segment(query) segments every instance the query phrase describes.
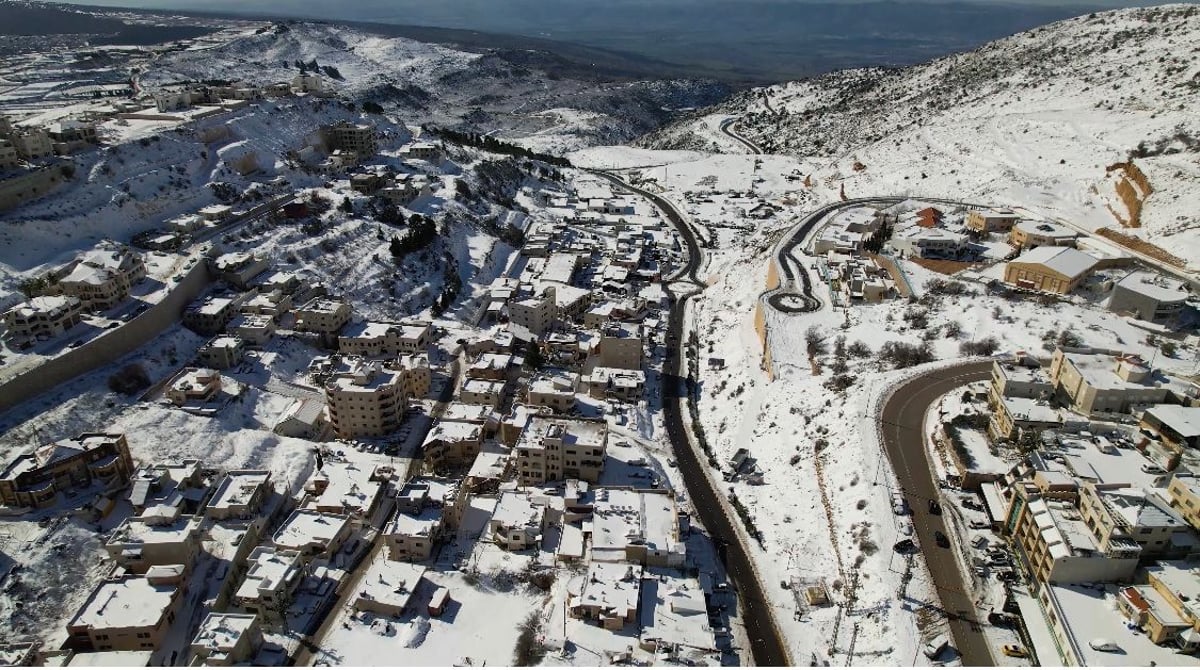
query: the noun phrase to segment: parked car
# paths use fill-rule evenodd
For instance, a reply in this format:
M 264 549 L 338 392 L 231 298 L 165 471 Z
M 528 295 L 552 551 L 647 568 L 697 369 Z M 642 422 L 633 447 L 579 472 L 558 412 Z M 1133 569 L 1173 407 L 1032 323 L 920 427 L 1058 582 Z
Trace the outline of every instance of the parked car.
M 1028 657 L 1028 653 L 1024 647 L 1014 644 L 1007 644 L 1002 646 L 1002 653 L 1006 656 L 1018 658 L 1024 658 Z
M 935 541 L 939 547 L 945 548 L 949 548 L 950 545 L 947 536 L 943 532 L 939 531 L 935 531 Z
M 894 550 L 899 553 L 909 553 L 916 550 L 916 545 L 914 541 L 910 539 L 904 539 L 894 544 Z
M 990 528 L 991 524 L 987 522 L 983 521 L 971 520 L 968 524 L 971 529 L 981 530 Z
M 935 499 L 930 499 L 928 506 L 929 513 L 935 515 L 941 515 L 942 509 L 940 503 Z

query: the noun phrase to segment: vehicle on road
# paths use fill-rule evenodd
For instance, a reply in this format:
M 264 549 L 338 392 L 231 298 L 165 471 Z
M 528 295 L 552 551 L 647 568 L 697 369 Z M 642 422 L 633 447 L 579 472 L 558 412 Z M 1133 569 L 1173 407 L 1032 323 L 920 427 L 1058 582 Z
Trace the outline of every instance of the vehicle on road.
M 1014 644 L 1006 644 L 1001 649 L 1002 653 L 1006 656 L 1018 658 L 1028 658 L 1028 653 L 1024 647 Z
M 903 516 L 911 514 L 911 509 L 905 497 L 901 493 L 896 493 L 893 499 L 893 512 L 897 515 Z
M 1112 653 L 1119 653 L 1123 651 L 1118 644 L 1105 638 L 1095 638 L 1089 642 L 1089 645 L 1093 650 Z
M 944 635 L 940 635 L 927 641 L 923 644 L 922 650 L 926 657 L 930 659 L 935 659 L 943 653 L 949 646 L 950 642 L 948 636 Z
M 942 509 L 940 503 L 935 499 L 930 499 L 928 506 L 929 513 L 935 515 L 941 515 Z
M 85 342 L 81 339 L 73 342 L 68 345 L 68 348 L 76 348 L 82 345 Z
M 945 548 L 949 548 L 950 545 L 947 536 L 943 532 L 939 531 L 935 531 L 935 541 L 939 547 Z

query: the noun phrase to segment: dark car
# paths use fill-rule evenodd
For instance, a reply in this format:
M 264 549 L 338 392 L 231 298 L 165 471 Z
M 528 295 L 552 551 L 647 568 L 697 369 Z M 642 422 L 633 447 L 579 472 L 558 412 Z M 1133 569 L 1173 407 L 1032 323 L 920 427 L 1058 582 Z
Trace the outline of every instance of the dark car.
M 935 499 L 930 499 L 928 507 L 930 514 L 937 515 L 941 515 L 942 509 L 940 503 Z
M 894 545 L 894 551 L 901 553 L 909 553 L 916 550 L 916 544 L 910 539 L 905 539 L 898 542 Z
M 944 548 L 949 548 L 950 544 L 948 539 L 946 535 L 940 531 L 935 531 L 935 541 L 938 546 Z

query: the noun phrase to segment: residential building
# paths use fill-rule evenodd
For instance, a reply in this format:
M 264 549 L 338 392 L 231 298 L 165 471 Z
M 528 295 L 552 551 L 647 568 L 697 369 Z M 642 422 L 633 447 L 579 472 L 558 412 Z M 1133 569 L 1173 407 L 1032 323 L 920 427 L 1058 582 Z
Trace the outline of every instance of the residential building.
M 1087 254 L 1068 247 L 1043 246 L 1030 250 L 1006 264 L 1004 281 L 1020 288 L 1056 294 L 1068 294 L 1080 285 L 1090 274 L 1098 262 L 1095 258 Z
M 320 95 L 326 92 L 327 86 L 326 82 L 320 75 L 307 73 L 296 74 L 291 81 L 291 91 L 296 94 L 305 93 Z
M 547 330 L 557 316 L 557 312 L 554 293 L 555 289 L 551 287 L 545 289 L 540 296 L 511 302 L 507 306 L 510 323 L 520 327 L 531 336 L 523 339 L 535 339 Z
M 269 268 L 269 260 L 265 257 L 260 257 L 248 252 L 234 252 L 219 256 L 213 262 L 213 268 L 219 279 L 228 283 L 242 290 L 248 289 L 252 279 Z
M 127 519 L 110 533 L 105 545 L 105 551 L 116 564 L 132 572 L 143 573 L 153 566 L 172 565 L 192 565 L 200 550 L 200 521 L 195 517 L 181 515 L 178 508 L 168 505 L 160 505 L 149 508 L 137 517 Z
M 488 539 L 509 551 L 520 551 L 539 545 L 548 522 L 548 508 L 551 500 L 545 495 L 535 495 L 525 491 L 510 490 L 502 492 L 488 524 Z
M 171 381 L 165 391 L 165 396 L 168 401 L 177 406 L 204 404 L 215 400 L 221 391 L 221 376 L 216 370 L 204 368 L 187 367 L 182 370 Z
M 569 478 L 579 479 L 590 482 L 597 482 L 603 470 L 608 437 L 607 424 L 602 420 L 572 419 L 535 416 L 529 419 L 516 445 L 518 478 L 521 485 L 534 485 Z
M 968 212 L 965 222 L 966 228 L 979 233 L 986 233 L 1007 231 L 1012 229 L 1019 222 L 1019 217 L 1010 210 L 973 210 Z
M 641 370 L 633 370 L 596 366 L 591 373 L 582 377 L 581 382 L 590 397 L 601 399 L 611 399 L 633 403 L 639 401 L 643 397 L 645 388 L 645 372 Z
M 893 235 L 888 244 L 892 249 L 906 257 L 931 258 L 957 258 L 968 248 L 968 240 L 966 235 L 939 228 L 926 228 L 919 225 L 914 225 Z
M 11 142 L 6 139 L 0 139 L 0 172 L 16 169 L 21 163 L 21 159 L 16 148 Z
M 558 375 L 537 377 L 529 382 L 526 400 L 532 407 L 546 407 L 559 414 L 565 414 L 571 412 L 575 407 L 576 401 L 575 388 L 579 381 L 579 374 Z
M 421 497 L 428 492 L 427 487 L 411 484 L 405 487 L 404 495 L 411 499 L 420 500 L 419 505 L 415 509 L 411 504 L 401 507 L 394 518 L 390 520 L 383 532 L 383 538 L 388 548 L 390 559 L 396 561 L 423 561 L 431 558 L 445 531 L 445 521 L 442 507 L 430 505 L 427 497 Z
M 312 300 L 295 310 L 295 319 L 294 330 L 302 332 L 310 332 L 319 334 L 324 338 L 323 344 L 328 345 L 336 343 L 336 336 L 350 321 L 352 314 L 350 303 L 344 301 L 325 297 L 320 297 Z
M 232 215 L 233 209 L 231 205 L 215 204 L 202 207 L 197 213 L 203 221 L 216 224 L 226 221 Z
M 434 144 L 426 142 L 415 142 L 406 146 L 401 149 L 401 153 L 404 157 L 424 160 L 435 161 L 440 158 L 441 152 L 438 146 Z
M 326 405 L 324 400 L 320 398 L 297 398 L 289 405 L 273 428 L 273 432 L 279 435 L 317 441 L 327 440 L 332 435 L 332 427 L 326 417 Z
M 248 612 L 256 613 L 266 617 L 279 617 L 285 612 L 297 587 L 303 579 L 302 558 L 300 552 L 295 550 L 280 550 L 270 546 L 257 546 L 249 555 L 246 575 L 231 599 L 231 604 Z
M 1079 508 L 1083 520 L 1101 547 L 1126 546 L 1130 541 L 1139 546 L 1141 559 L 1184 556 L 1195 544 L 1190 537 L 1176 546 L 1177 535 L 1190 536 L 1188 524 L 1157 492 L 1120 483 L 1106 483 L 1084 482 L 1080 489 Z
M 314 472 L 304 486 L 303 507 L 323 512 L 346 514 L 354 520 L 371 520 L 381 504 L 386 487 L 386 479 L 381 468 L 363 468 L 354 463 L 326 460 L 320 469 Z
M 214 520 L 247 519 L 254 518 L 263 507 L 271 493 L 274 492 L 270 470 L 229 470 L 222 479 L 204 511 L 204 517 Z
M 124 433 L 84 433 L 75 438 L 47 444 L 31 452 L 16 456 L 0 474 L 0 504 L 11 507 L 45 508 L 56 504 L 59 493 L 66 493 L 99 483 L 108 491 L 126 486 L 135 470 Z
M 262 646 L 263 639 L 259 617 L 255 614 L 239 614 L 220 612 L 210 612 L 205 618 L 191 644 L 191 651 L 193 655 L 193 665 L 202 664 L 206 666 L 227 666 L 247 664 L 251 663 Z
M 7 138 L 12 144 L 21 158 L 28 161 L 51 157 L 54 152 L 52 139 L 46 129 L 38 128 L 23 127 L 14 130 Z
M 1057 395 L 1075 411 L 1088 416 L 1100 414 L 1125 414 L 1136 408 L 1163 403 L 1168 399 L 1170 391 L 1157 383 L 1154 371 L 1137 356 L 1070 352 L 1058 349 L 1054 352 L 1050 369 L 1050 378 Z
M 84 304 L 77 298 L 72 296 L 36 296 L 15 306 L 4 313 L 8 337 L 15 342 L 32 341 L 36 339 L 47 339 L 61 335 L 72 328 L 80 322 Z
M 426 465 L 435 470 L 450 468 L 455 469 L 469 466 L 477 456 L 483 443 L 483 424 L 470 421 L 457 421 L 442 419 L 436 423 L 427 435 L 422 446 L 423 459 Z
M 338 344 L 339 351 L 344 354 L 371 357 L 405 354 L 426 353 L 432 340 L 431 323 L 418 321 L 396 323 L 374 322 L 364 322 L 346 326 L 339 335 Z
M 67 625 L 68 638 L 67 645 L 77 650 L 114 651 L 154 650 L 161 647 L 168 629 L 174 622 L 181 603 L 186 572 L 186 565 L 155 566 L 143 576 L 130 575 L 120 569 L 97 586 Z
M 385 368 L 379 361 L 353 361 L 350 371 L 336 374 L 324 384 L 330 422 L 337 437 L 345 439 L 363 436 L 380 436 L 396 431 L 400 425 L 406 412 L 408 397 L 405 388 L 405 375 L 403 371 Z
M 678 511 L 673 494 L 668 491 L 619 488 L 599 488 L 593 490 L 592 508 L 591 559 L 595 561 L 635 563 L 641 565 L 667 567 L 683 567 L 686 554 L 685 546 L 679 535 L 679 522 Z
M 1073 246 L 1075 241 L 1079 234 L 1074 230 L 1058 224 L 1043 221 L 1023 220 L 1012 227 L 1009 239 L 1012 245 L 1022 249 L 1030 249 L 1042 246 Z
M 108 310 L 129 296 L 130 287 L 146 276 L 146 270 L 142 257 L 127 246 L 106 242 L 87 252 L 68 267 L 58 281 L 58 286 L 64 294 L 79 298 L 85 309 Z
M 992 399 L 1004 397 L 1027 398 L 1039 398 L 1050 397 L 1053 391 L 1053 385 L 1048 372 L 1035 360 L 1029 359 L 1024 361 L 1016 360 L 993 362 L 991 383 L 989 394 Z
M 200 366 L 224 370 L 234 367 L 242 361 L 245 350 L 244 341 L 239 337 L 223 335 L 214 338 L 207 343 L 198 351 L 196 361 Z
M 466 374 L 469 378 L 499 381 L 504 381 L 513 376 L 509 372 L 516 372 L 513 367 L 514 355 L 505 353 L 482 353 L 467 368 Z
M 266 345 L 274 337 L 276 330 L 276 322 L 274 317 L 268 314 L 242 313 L 234 316 L 227 325 L 227 329 L 246 343 L 256 346 Z
M 1188 522 L 1192 528 L 1200 530 L 1200 481 L 1193 472 L 1175 471 L 1172 475 L 1167 491 L 1170 506 Z
M 1129 273 L 1115 284 L 1108 303 L 1108 309 L 1117 313 L 1128 313 L 1141 320 L 1159 323 L 1166 323 L 1176 320 L 1182 313 L 1190 296 L 1186 286 L 1177 280 L 1167 278 L 1148 271 L 1135 271 Z
M 483 405 L 498 409 L 503 399 L 506 385 L 504 381 L 494 381 L 483 379 L 464 378 L 459 390 L 459 401 L 464 404 Z
M 1200 449 L 1200 406 L 1184 406 L 1168 404 L 1158 404 L 1147 408 L 1142 414 L 1138 425 L 1145 431 L 1158 435 L 1163 442 L 1177 449 Z
M 361 161 L 375 155 L 378 151 L 375 128 L 367 124 L 355 124 L 345 122 L 326 126 L 322 126 L 321 130 L 325 145 L 330 152 L 338 150 L 354 154 L 357 160 Z
M 297 551 L 304 559 L 333 557 L 350 536 L 352 530 L 351 519 L 348 515 L 327 513 L 305 508 L 301 508 L 293 512 L 284 522 L 272 538 L 272 544 L 276 549 Z
M 210 296 L 194 301 L 186 308 L 182 316 L 182 323 L 190 329 L 198 333 L 208 335 L 214 335 L 222 331 L 232 318 L 236 315 L 239 302 L 236 298 L 228 296 Z
M 636 324 L 615 322 L 604 325 L 600 332 L 600 340 L 597 347 L 598 365 L 604 367 L 631 370 L 641 370 L 644 360 L 643 356 L 644 342 L 641 325 Z
M 96 127 L 94 123 L 71 119 L 66 119 L 52 124 L 47 128 L 47 132 L 53 143 L 54 152 L 61 155 L 68 154 L 98 143 Z
M 351 605 L 356 611 L 373 613 L 382 617 L 399 617 L 410 609 L 426 570 L 426 566 L 392 560 L 380 556 L 364 568 L 362 577 L 357 584 L 358 592 Z
M 643 566 L 624 563 L 590 562 L 580 595 L 569 596 L 567 606 L 572 616 L 582 619 L 598 621 L 603 628 L 610 630 L 618 630 L 636 621 L 644 570 Z

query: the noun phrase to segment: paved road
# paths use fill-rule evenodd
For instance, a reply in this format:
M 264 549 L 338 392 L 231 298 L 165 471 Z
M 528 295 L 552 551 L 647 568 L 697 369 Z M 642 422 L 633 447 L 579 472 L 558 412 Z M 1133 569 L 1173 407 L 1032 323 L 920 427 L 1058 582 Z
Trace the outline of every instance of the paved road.
M 762 666 L 784 666 L 791 665 L 787 647 L 774 620 L 773 606 L 755 572 L 748 551 L 727 512 L 725 502 L 705 470 L 708 461 L 692 446 L 685 428 L 681 397 L 683 362 L 679 345 L 682 341 L 686 300 L 700 292 L 704 286 L 696 279 L 701 253 L 694 232 L 670 202 L 656 195 L 629 185 L 610 173 L 595 172 L 600 176 L 652 201 L 676 228 L 688 248 L 687 263 L 679 277 L 685 277 L 696 288 L 678 294 L 670 292 L 672 303 L 668 322 L 667 353 L 663 374 L 664 420 L 679 469 L 697 515 L 716 543 L 730 580 L 738 592 L 743 620 L 755 664 Z
M 916 534 L 943 610 L 950 614 L 950 629 L 965 666 L 989 666 L 995 664 L 981 627 L 986 621 L 979 622 L 970 589 L 970 577 L 963 573 L 952 549 L 937 547 L 933 534 L 939 530 L 954 542 L 955 534 L 942 516 L 929 513 L 928 500 L 940 498 L 941 492 L 932 475 L 924 440 L 924 416 L 938 397 L 963 385 L 988 378 L 991 370 L 991 361 L 965 363 L 919 376 L 896 388 L 881 409 L 880 426 L 885 450 L 913 511 Z
M 737 117 L 733 117 L 725 120 L 720 124 L 719 129 L 722 133 L 736 142 L 746 147 L 751 154 L 763 154 L 764 152 L 759 147 L 749 140 L 739 134 L 731 127 L 738 121 Z

